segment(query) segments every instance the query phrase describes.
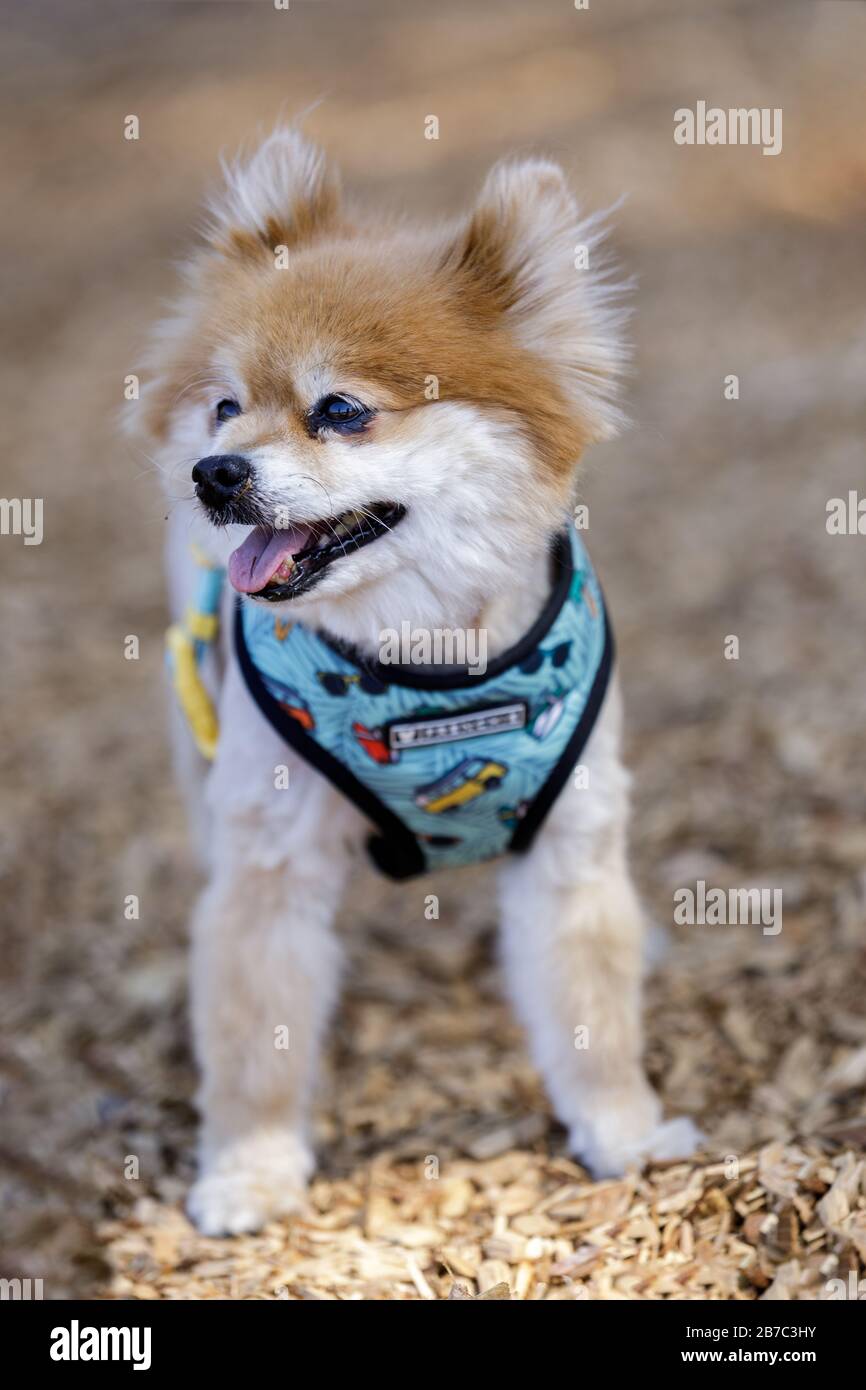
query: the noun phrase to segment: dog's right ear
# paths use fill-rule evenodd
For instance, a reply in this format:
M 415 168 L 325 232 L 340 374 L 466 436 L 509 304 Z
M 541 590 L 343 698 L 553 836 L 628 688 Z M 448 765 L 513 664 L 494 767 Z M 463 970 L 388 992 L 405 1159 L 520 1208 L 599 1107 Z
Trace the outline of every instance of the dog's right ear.
M 141 388 L 140 407 L 123 413 L 123 430 L 131 437 L 153 443 L 166 439 L 173 411 L 187 386 L 202 371 L 194 344 L 204 305 L 209 302 L 210 277 L 215 256 L 223 268 L 254 263 L 273 268 L 276 249 L 285 246 L 290 251 L 343 226 L 339 181 L 320 150 L 292 127 L 278 127 L 250 158 L 223 165 L 224 186 L 209 203 L 205 233 L 211 252 L 192 256 L 181 269 L 188 289 L 175 302 L 172 314 L 155 326 L 146 360 L 149 378 Z
M 281 245 L 291 250 L 337 227 L 340 219 L 341 196 L 338 178 L 321 151 L 291 126 L 277 128 L 249 159 L 223 165 L 225 188 L 209 204 L 208 238 L 214 248 L 224 255 L 260 258 L 263 252 L 273 253 Z

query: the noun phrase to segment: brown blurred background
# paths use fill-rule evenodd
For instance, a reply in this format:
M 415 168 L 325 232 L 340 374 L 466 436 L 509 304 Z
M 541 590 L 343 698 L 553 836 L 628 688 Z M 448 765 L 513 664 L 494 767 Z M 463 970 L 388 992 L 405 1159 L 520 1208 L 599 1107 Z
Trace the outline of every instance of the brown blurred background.
M 137 370 L 148 324 L 161 313 L 220 156 L 319 100 L 306 127 L 342 165 L 349 188 L 386 206 L 428 217 L 460 210 L 493 160 L 507 152 L 547 152 L 564 163 L 588 211 L 626 198 L 615 217 L 617 254 L 637 279 L 631 433 L 586 461 L 591 545 L 612 605 L 630 717 L 629 757 L 636 774 L 635 860 L 652 915 L 670 924 L 672 888 L 695 881 L 784 888 L 783 935 L 682 932 L 649 995 L 649 1065 L 668 1098 L 703 1123 L 717 1155 L 803 1134 L 864 1150 L 857 1126 L 866 1071 L 864 996 L 866 538 L 826 534 L 825 501 L 864 483 L 866 4 L 853 0 L 595 0 L 581 13 L 567 0 L 411 3 L 292 0 L 288 13 L 258 3 L 48 3 L 7 7 L 0 147 L 6 192 L 3 225 L 7 345 L 2 495 L 44 498 L 44 544 L 2 537 L 2 913 L 2 1275 L 44 1277 L 46 1294 L 161 1296 L 167 1269 L 175 1296 L 204 1287 L 253 1297 L 256 1275 L 236 1293 L 231 1262 L 261 1247 L 242 1241 L 207 1275 L 208 1243 L 155 1247 L 149 1233 L 174 1213 L 190 1171 L 194 1119 L 185 1012 L 184 924 L 195 887 L 162 733 L 163 509 L 157 478 L 146 457 L 118 438 L 124 375 Z M 443 886 L 443 921 L 425 924 L 416 899 L 363 886 L 348 907 L 354 966 L 320 1103 L 323 1181 L 366 1183 L 383 1155 L 472 1154 L 497 1125 L 527 1162 L 563 1150 L 515 1026 L 500 1001 L 487 896 L 480 878 L 456 927 L 454 885 Z M 783 108 L 783 153 L 674 145 L 673 110 L 707 104 Z M 725 635 L 740 636 L 740 661 L 723 660 Z M 141 920 L 124 920 L 125 895 L 140 895 Z M 141 637 L 141 660 L 124 660 L 125 635 Z M 740 376 L 740 400 L 722 398 L 726 374 Z M 140 141 L 122 138 L 126 115 L 140 117 Z M 122 1176 L 128 1154 L 141 1160 L 137 1183 Z M 427 115 L 439 116 L 440 140 L 423 138 Z

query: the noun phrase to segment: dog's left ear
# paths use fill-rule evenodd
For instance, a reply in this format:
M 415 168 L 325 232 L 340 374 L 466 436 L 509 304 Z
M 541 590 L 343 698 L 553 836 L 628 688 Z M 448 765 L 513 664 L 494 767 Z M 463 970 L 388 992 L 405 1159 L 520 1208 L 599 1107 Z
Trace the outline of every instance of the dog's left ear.
M 482 314 L 500 316 L 519 344 L 549 361 L 552 372 L 583 417 L 591 439 L 604 439 L 616 434 L 624 419 L 614 403 L 627 355 L 622 332 L 625 313 L 620 305 L 624 286 L 614 283 L 600 247 L 606 233 L 602 217 L 583 220 L 560 167 L 545 159 L 501 162 L 490 171 L 473 209 L 446 256 L 446 269 L 460 280 L 463 300 Z
M 220 253 L 256 257 L 284 245 L 290 250 L 335 228 L 339 222 L 341 202 L 339 180 L 321 150 L 292 127 L 280 127 L 260 146 L 250 160 L 223 165 L 225 188 L 210 204 L 209 240 Z

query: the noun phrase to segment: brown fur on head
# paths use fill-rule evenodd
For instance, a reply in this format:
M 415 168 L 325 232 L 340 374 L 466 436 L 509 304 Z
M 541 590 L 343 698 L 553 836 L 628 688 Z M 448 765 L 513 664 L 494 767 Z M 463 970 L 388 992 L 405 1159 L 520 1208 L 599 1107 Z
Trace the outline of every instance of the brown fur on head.
M 250 459 L 253 471 L 242 520 L 273 524 L 276 509 L 303 524 L 389 499 L 407 510 L 393 534 L 340 560 L 316 585 L 316 601 L 366 591 L 381 615 L 387 577 L 399 583 L 411 615 L 431 614 L 443 587 L 455 600 L 444 620 L 475 610 L 484 585 L 494 592 L 508 582 L 507 550 L 539 543 L 564 513 L 577 460 L 587 443 L 613 434 L 620 420 L 614 402 L 623 356 L 614 292 L 594 268 L 576 268 L 577 247 L 586 244 L 592 263 L 601 234 L 596 224 L 581 223 L 560 168 L 542 159 L 500 164 L 491 171 L 468 218 L 430 231 L 382 225 L 345 207 L 337 182 L 320 153 L 293 129 L 272 134 L 249 163 L 228 169 L 224 194 L 212 205 L 207 245 L 190 264 L 187 293 L 158 342 L 155 380 L 145 399 L 146 425 L 171 457 L 228 454 Z M 353 431 L 311 427 L 311 409 L 334 392 L 369 406 L 369 418 Z M 218 425 L 214 407 L 224 397 L 237 402 L 241 413 Z

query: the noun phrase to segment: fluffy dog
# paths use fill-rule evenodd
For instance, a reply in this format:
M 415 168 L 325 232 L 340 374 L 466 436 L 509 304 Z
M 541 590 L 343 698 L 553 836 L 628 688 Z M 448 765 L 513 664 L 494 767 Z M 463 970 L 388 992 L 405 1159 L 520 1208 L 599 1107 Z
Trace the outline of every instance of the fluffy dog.
M 346 205 L 325 158 L 295 130 L 278 130 L 249 161 L 230 168 L 172 318 L 160 328 L 138 420 L 177 501 L 170 516 L 169 575 L 174 611 L 182 614 L 196 580 L 188 542 L 195 539 L 249 602 L 375 657 L 383 630 L 483 628 L 492 658 L 516 642 L 537 618 L 549 594 L 551 539 L 570 517 L 578 461 L 587 445 L 613 436 L 621 422 L 615 401 L 624 355 L 616 290 L 598 270 L 600 226 L 582 222 L 559 167 L 537 158 L 495 166 L 465 219 L 428 229 L 383 223 Z M 207 769 L 178 718 L 176 750 L 210 877 L 193 920 L 192 1013 L 201 1078 L 200 1174 L 188 1200 L 191 1216 L 207 1234 L 250 1230 L 299 1206 L 313 1163 L 307 1126 L 322 1035 L 337 1000 L 341 953 L 333 922 L 368 826 L 362 813 L 282 740 L 253 703 L 228 641 L 206 674 L 217 700 L 221 732 L 213 766 Z M 626 863 L 627 776 L 620 763 L 620 699 L 612 684 L 582 757 L 589 787 L 564 786 L 528 853 L 503 857 L 499 871 L 502 953 L 509 989 L 572 1150 L 598 1176 L 617 1174 L 633 1163 L 688 1154 L 698 1137 L 688 1120 L 664 1120 L 641 1065 L 641 913 Z M 289 766 L 289 790 L 274 789 L 274 767 Z M 274 1047 L 274 1028 L 290 1028 L 289 1050 Z M 574 1045 L 578 1027 L 587 1030 L 588 1048 Z M 589 249 L 589 269 L 575 260 L 580 246 Z

